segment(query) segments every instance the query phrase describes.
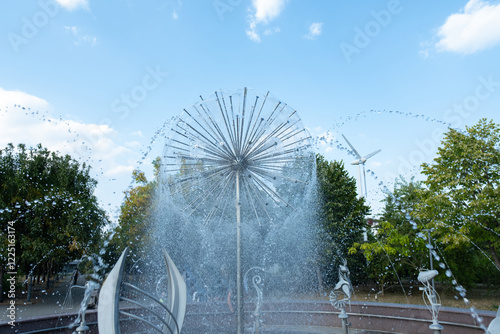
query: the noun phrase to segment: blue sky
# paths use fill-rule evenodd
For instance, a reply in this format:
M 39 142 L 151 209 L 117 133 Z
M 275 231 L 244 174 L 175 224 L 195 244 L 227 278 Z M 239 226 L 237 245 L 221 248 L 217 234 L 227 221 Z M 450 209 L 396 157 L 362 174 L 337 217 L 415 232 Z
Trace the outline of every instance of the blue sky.
M 91 164 L 99 184 L 97 195 L 111 216 L 115 217 L 134 168 L 149 170 L 150 161 L 161 152 L 162 138 L 151 144 L 152 138 L 165 122 L 196 101 L 199 95 L 207 96 L 218 89 L 236 90 L 245 87 L 272 94 L 296 109 L 313 136 L 325 138 L 316 149 L 330 159 L 344 160 L 350 173 L 357 178 L 357 168 L 348 163 L 354 159 L 344 148 L 348 147 L 340 135 L 344 134 L 362 155 L 383 149 L 367 161 L 368 198 L 376 213 L 381 194 L 380 182 L 391 188 L 395 177 L 401 173 L 408 179 L 417 174 L 420 163 L 430 162 L 448 125 L 463 129 L 485 116 L 499 123 L 500 88 L 500 3 L 496 1 L 396 1 L 206 0 L 109 0 L 62 0 L 14 1 L 0 0 L 0 148 L 9 143 L 42 144 L 50 149 L 70 154 Z

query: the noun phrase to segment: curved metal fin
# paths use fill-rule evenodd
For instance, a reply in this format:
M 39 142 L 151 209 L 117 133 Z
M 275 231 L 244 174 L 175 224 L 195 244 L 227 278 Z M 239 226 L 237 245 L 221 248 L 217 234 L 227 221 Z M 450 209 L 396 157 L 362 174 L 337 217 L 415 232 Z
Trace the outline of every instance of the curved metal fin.
M 493 319 L 489 325 L 487 329 L 489 333 L 490 334 L 500 334 L 500 305 L 499 308 L 497 312 L 496 318 Z
M 183 278 L 172 260 L 164 248 L 163 253 L 166 265 L 166 269 L 168 277 L 168 291 L 167 306 L 171 311 L 175 318 L 175 320 L 168 314 L 166 318 L 170 328 L 175 328 L 175 321 L 176 319 L 179 331 L 181 331 L 187 304 L 187 292 L 186 285 Z
M 98 313 L 98 328 L 100 333 L 113 334 L 120 334 L 119 321 L 119 295 L 126 255 L 127 255 L 129 248 L 126 247 L 116 264 L 107 277 L 103 284 L 99 294 Z

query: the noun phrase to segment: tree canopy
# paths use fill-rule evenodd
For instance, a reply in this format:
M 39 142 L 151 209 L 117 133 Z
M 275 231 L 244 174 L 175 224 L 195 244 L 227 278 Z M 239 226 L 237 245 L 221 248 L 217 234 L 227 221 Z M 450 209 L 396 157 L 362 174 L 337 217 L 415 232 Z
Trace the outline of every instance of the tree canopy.
M 424 198 L 422 203 L 419 207 L 419 216 L 429 220 L 429 227 L 434 228 L 438 239 L 450 248 L 463 246 L 472 242 L 487 253 L 498 269 L 500 269 L 500 191 L 499 187 L 500 179 L 500 126 L 483 118 L 476 125 L 466 128 L 465 133 L 451 128 L 445 135 L 442 145 L 438 150 L 438 155 L 431 164 L 423 164 L 423 174 L 427 176 L 425 183 L 428 189 L 422 194 Z
M 500 265 L 499 259 L 500 243 L 500 213 L 498 184 L 500 180 L 500 126 L 483 118 L 475 126 L 467 127 L 465 132 L 450 128 L 445 135 L 436 157 L 431 164 L 423 164 L 423 175 L 427 177 L 422 182 L 406 182 L 402 180 L 396 182 L 393 192 L 386 195 L 384 212 L 380 219 L 375 236 L 367 243 L 355 243 L 350 252 L 355 253 L 360 249 L 368 261 L 367 273 L 381 285 L 398 278 L 415 279 L 419 269 L 429 269 L 429 254 L 427 238 L 427 230 L 431 233 L 433 245 L 433 260 L 442 268 L 441 279 L 453 281 L 468 286 L 477 283 L 492 283 L 498 281 Z M 396 271 L 399 277 L 395 277 Z
M 365 198 L 358 198 L 355 178 L 351 177 L 345 169 L 343 162 L 334 161 L 330 162 L 326 161 L 323 156 L 317 154 L 317 174 L 319 198 L 318 214 L 320 229 L 320 250 L 321 248 L 320 258 L 321 270 L 325 278 L 325 283 L 331 284 L 337 281 L 337 266 L 341 261 L 347 257 L 348 251 L 353 244 L 362 240 L 364 228 L 367 226 L 365 218 L 369 213 L 369 207 L 365 205 Z
M 368 242 L 355 242 L 349 250 L 349 254 L 356 254 L 360 249 L 367 260 L 367 275 L 376 282 L 382 291 L 389 285 L 396 283 L 398 279 L 416 279 L 419 269 L 427 268 L 429 263 L 428 256 L 429 252 L 426 246 L 426 239 L 417 235 L 423 227 L 423 223 L 412 218 L 417 206 L 420 202 L 419 191 L 424 188 L 421 182 L 409 182 L 402 179 L 396 181 L 393 192 L 387 194 L 384 200 L 385 206 L 378 223 L 374 228 L 374 234 Z
M 128 246 L 131 250 L 131 254 L 137 255 L 142 253 L 150 242 L 151 234 L 147 232 L 150 230 L 152 220 L 154 199 L 154 195 L 157 185 L 157 179 L 159 171 L 160 159 L 158 158 L 153 161 L 155 172 L 154 181 L 148 181 L 144 173 L 139 170 L 133 170 L 132 177 L 137 186 L 125 191 L 125 198 L 120 209 L 120 215 L 118 219 L 118 226 L 114 229 L 114 233 L 108 246 L 108 254 L 105 255 L 106 261 L 113 265 L 123 250 Z
M 82 165 L 68 155 L 62 156 L 39 145 L 33 148 L 27 148 L 22 144 L 15 147 L 11 144 L 0 150 L 0 219 L 1 223 L 0 238 L 2 245 L 6 245 L 6 239 L 8 222 L 14 222 L 16 241 L 16 260 L 19 270 L 27 274 L 36 266 L 40 267 L 48 262 L 61 264 L 97 250 L 103 227 L 109 222 L 104 211 L 99 207 L 97 198 L 93 195 L 97 182 L 89 176 L 90 167 Z M 2 247 L 1 264 L 5 266 L 6 260 L 5 247 Z

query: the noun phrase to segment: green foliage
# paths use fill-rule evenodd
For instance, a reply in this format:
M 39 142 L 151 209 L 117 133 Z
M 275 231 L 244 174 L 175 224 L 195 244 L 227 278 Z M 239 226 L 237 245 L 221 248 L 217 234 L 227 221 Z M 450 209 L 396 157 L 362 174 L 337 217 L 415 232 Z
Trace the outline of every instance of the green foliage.
M 395 185 L 393 193 L 386 196 L 384 210 L 379 222 L 374 228 L 374 236 L 366 243 L 356 243 L 348 250 L 352 255 L 360 250 L 368 262 L 368 274 L 383 290 L 385 285 L 397 283 L 397 279 L 415 280 L 420 268 L 427 268 L 429 262 L 425 239 L 417 235 L 423 226 L 422 222 L 412 218 L 420 201 L 419 191 L 424 188 L 421 182 L 407 182 L 400 179 Z
M 40 268 L 45 267 L 45 263 L 61 264 L 97 250 L 102 228 L 108 222 L 104 212 L 100 209 L 96 198 L 93 194 L 97 182 L 89 176 L 89 168 L 83 164 L 82 166 L 68 155 L 61 156 L 40 146 L 27 149 L 22 143 L 16 148 L 10 143 L 5 149 L 0 150 L 0 239 L 2 243 L 0 263 L 5 266 L 6 260 L 5 244 L 8 222 L 14 222 L 16 241 L 16 261 L 20 271 L 27 273 L 36 265 Z
M 473 241 L 483 252 L 488 253 L 491 260 L 500 271 L 500 264 L 500 199 L 500 126 L 483 118 L 475 126 L 467 127 L 465 133 L 452 129 L 447 132 L 433 164 L 423 164 L 423 174 L 427 176 L 425 183 L 429 189 L 422 193 L 424 200 L 419 209 L 419 215 L 429 221 L 429 227 L 435 228 L 438 240 L 447 246 L 447 250 L 468 248 Z
M 132 176 L 137 186 L 125 192 L 125 199 L 121 206 L 118 225 L 115 229 L 114 234 L 108 246 L 108 252 L 105 256 L 107 262 L 113 265 L 126 246 L 130 248 L 132 254 L 141 254 L 151 242 L 150 225 L 152 219 L 154 200 L 154 195 L 157 185 L 157 178 L 160 164 L 158 157 L 153 163 L 155 170 L 155 180 L 149 183 L 144 173 L 138 170 L 134 170 Z
M 319 221 L 321 234 L 319 238 L 321 251 L 319 263 L 320 263 L 320 269 L 327 285 L 335 284 L 338 278 L 337 273 L 338 266 L 343 258 L 347 258 L 348 250 L 355 242 L 359 242 L 362 238 L 363 234 L 363 228 L 366 227 L 365 217 L 369 214 L 369 207 L 365 205 L 365 198 L 358 198 L 356 184 L 356 180 L 348 174 L 344 167 L 343 162 L 327 162 L 321 155 L 317 155 L 317 175 L 319 195 Z M 352 261 L 350 265 L 351 272 L 359 272 L 363 269 L 353 268 Z
M 436 267 L 450 270 L 440 270 L 441 274 L 438 279 L 449 282 L 453 279 L 465 286 L 481 283 L 498 284 L 500 264 L 498 259 L 500 243 L 500 228 L 499 221 L 500 213 L 498 184 L 500 180 L 500 126 L 483 119 L 477 125 L 467 128 L 465 133 L 450 129 L 446 134 L 438 153 L 432 164 L 423 164 L 423 173 L 428 178 L 422 182 L 406 182 L 402 179 L 396 183 L 393 193 L 388 195 L 385 200 L 385 209 L 373 238 L 367 243 L 355 243 L 349 253 L 362 252 L 368 262 L 367 270 L 370 276 L 381 285 L 390 283 L 397 279 L 395 272 L 402 279 L 414 280 L 420 268 L 429 269 L 429 258 L 425 231 L 430 229 L 435 251 L 433 258 Z

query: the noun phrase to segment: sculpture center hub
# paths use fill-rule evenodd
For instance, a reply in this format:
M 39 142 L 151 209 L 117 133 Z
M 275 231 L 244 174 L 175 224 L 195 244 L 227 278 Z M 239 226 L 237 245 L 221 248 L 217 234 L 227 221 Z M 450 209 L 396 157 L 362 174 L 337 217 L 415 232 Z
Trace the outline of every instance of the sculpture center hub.
M 245 157 L 239 157 L 238 159 L 237 157 L 233 163 L 233 168 L 237 171 L 241 172 L 246 170 L 250 164 L 250 161 Z

